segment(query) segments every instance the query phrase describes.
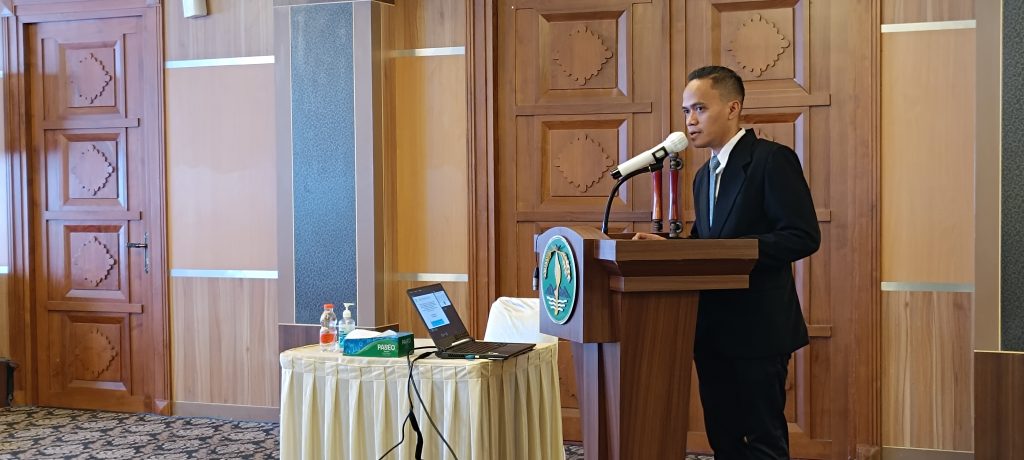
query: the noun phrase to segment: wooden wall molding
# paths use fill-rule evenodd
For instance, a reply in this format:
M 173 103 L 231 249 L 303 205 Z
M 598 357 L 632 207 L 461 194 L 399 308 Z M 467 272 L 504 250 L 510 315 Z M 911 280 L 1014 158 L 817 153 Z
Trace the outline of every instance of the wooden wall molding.
M 124 15 L 124 10 L 142 8 L 161 7 L 161 0 L 13 0 L 13 14 L 24 22 L 41 22 L 51 15 L 62 15 L 61 19 L 95 18 L 98 12 L 108 11 L 116 15 Z
M 470 326 L 479 337 L 485 331 L 488 310 L 491 300 L 497 298 L 496 283 L 491 282 L 496 276 L 495 215 L 494 164 L 494 61 L 495 57 L 494 26 L 497 18 L 492 1 L 474 0 L 466 9 L 467 36 L 466 55 L 468 106 L 469 171 L 471 179 L 469 186 L 470 213 L 469 252 L 470 256 L 469 273 L 469 300 L 475 312 Z
M 824 216 L 822 252 L 814 256 L 823 267 L 854 263 L 851 276 L 831 277 L 821 269 L 809 276 L 831 294 L 814 296 L 857 308 L 834 308 L 828 313 L 811 313 L 808 322 L 821 326 L 831 326 L 827 335 L 819 328 L 806 360 L 817 361 L 826 383 L 810 390 L 814 397 L 829 401 L 832 426 L 818 424 L 827 437 L 801 431 L 799 444 L 821 458 L 878 458 L 881 454 L 881 375 L 880 216 L 877 211 L 880 185 L 880 50 L 881 0 L 860 0 L 844 5 L 800 1 L 783 3 L 797 10 L 791 21 L 772 12 L 766 20 L 788 34 L 814 34 L 831 49 L 825 53 L 798 48 L 790 35 L 790 55 L 751 79 L 748 89 L 752 114 L 792 107 L 805 111 L 815 129 L 832 134 L 810 141 L 808 148 L 819 153 L 833 151 L 830 161 L 809 161 L 808 174 L 821 179 L 810 184 Z M 535 231 L 568 221 L 588 221 L 588 210 L 560 204 L 523 208 L 522 197 L 498 197 L 503 183 L 496 178 L 513 170 L 496 171 L 496 162 L 515 153 L 496 150 L 535 141 L 525 129 L 520 140 L 512 141 L 506 136 L 516 128 L 508 128 L 502 139 L 496 139 L 498 120 L 506 124 L 503 106 L 516 118 L 569 116 L 580 113 L 552 105 L 564 103 L 558 76 L 510 83 L 511 75 L 496 76 L 498 66 L 522 66 L 528 61 L 497 62 L 511 28 L 496 34 L 500 15 L 510 14 L 504 7 L 514 3 L 517 15 L 527 16 L 547 5 L 540 2 L 494 2 L 475 0 L 468 12 L 469 40 L 467 47 L 470 98 L 471 150 L 471 296 L 479 312 L 478 327 L 485 325 L 486 304 L 498 294 L 531 293 L 525 266 L 530 255 L 515 248 L 530 246 L 528 239 Z M 639 129 L 641 140 L 655 126 L 682 128 L 680 81 L 692 67 L 726 59 L 703 48 L 702 38 L 717 33 L 707 15 L 732 15 L 729 21 L 739 20 L 745 11 L 777 8 L 779 2 L 652 2 L 633 7 L 630 24 L 656 24 L 672 37 L 661 60 L 668 63 L 672 81 L 662 86 L 632 81 L 632 88 L 604 87 L 604 68 L 578 89 L 598 94 L 620 111 L 638 110 L 634 104 L 652 102 L 647 128 Z M 557 17 L 578 16 L 618 8 L 619 2 L 577 1 Z M 646 207 L 637 204 L 618 216 L 632 221 L 612 225 L 627 230 L 650 223 L 631 218 Z M 692 179 L 692 172 L 707 157 L 690 152 L 685 167 L 684 192 Z M 817 59 L 826 69 L 810 72 L 809 59 Z M 504 267 L 517 262 L 524 266 L 512 273 Z M 614 91 L 631 91 L 629 101 Z M 809 14 L 817 14 L 824 21 L 808 21 Z M 520 185 L 528 195 L 538 187 Z M 694 29 L 691 24 L 706 24 L 708 29 Z M 532 103 L 527 113 L 514 111 Z M 644 200 L 636 192 L 629 200 Z M 651 14 L 663 7 L 668 14 Z M 819 352 L 830 358 L 814 357 Z
M 34 379 L 30 370 L 34 370 L 35 362 L 29 333 L 35 326 L 30 313 L 31 280 L 25 275 L 31 271 L 27 207 L 28 194 L 27 139 L 26 97 L 21 39 L 23 35 L 22 26 L 14 15 L 1 18 L 6 50 L 3 68 L 6 102 L 4 110 L 6 162 L 9 177 L 10 247 L 9 283 L 7 299 L 10 317 L 10 342 L 12 357 L 21 367 L 20 371 L 15 373 L 15 402 L 22 404 L 35 401 Z

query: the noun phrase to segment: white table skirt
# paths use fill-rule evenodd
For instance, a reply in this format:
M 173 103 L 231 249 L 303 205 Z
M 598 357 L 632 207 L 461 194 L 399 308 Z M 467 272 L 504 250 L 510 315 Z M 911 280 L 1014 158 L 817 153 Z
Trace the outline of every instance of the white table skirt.
M 414 378 L 430 415 L 460 459 L 564 459 L 557 363 L 557 344 L 543 344 L 527 354 L 504 361 L 473 361 L 426 358 L 415 363 Z M 410 409 L 407 391 L 408 366 L 405 358 L 396 359 L 351 357 L 321 351 L 314 345 L 281 352 L 281 459 L 377 459 L 401 439 L 400 427 Z M 452 459 L 451 455 L 428 420 L 413 391 L 415 414 L 424 438 L 424 459 Z M 387 459 L 414 459 L 416 436 L 410 426 L 406 425 L 404 442 Z M 417 339 L 417 347 L 425 342 Z

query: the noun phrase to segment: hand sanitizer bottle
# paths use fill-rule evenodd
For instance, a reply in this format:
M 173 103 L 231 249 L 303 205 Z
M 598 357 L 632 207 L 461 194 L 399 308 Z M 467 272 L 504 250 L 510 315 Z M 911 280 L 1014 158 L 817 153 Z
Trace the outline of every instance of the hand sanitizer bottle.
M 355 323 L 352 317 L 351 311 L 348 309 L 355 304 L 353 303 L 344 303 L 344 310 L 342 313 L 342 318 L 338 323 L 338 347 L 340 351 L 342 348 L 342 342 L 349 332 L 355 329 Z

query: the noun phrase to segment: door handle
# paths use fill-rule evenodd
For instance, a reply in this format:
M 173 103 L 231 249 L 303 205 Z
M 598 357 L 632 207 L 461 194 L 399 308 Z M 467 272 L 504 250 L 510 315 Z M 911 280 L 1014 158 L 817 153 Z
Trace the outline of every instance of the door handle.
M 150 256 L 148 250 L 148 231 L 144 235 L 144 242 L 138 243 L 128 242 L 126 245 L 127 248 L 139 248 L 144 249 L 144 269 L 145 273 L 149 274 L 150 262 Z

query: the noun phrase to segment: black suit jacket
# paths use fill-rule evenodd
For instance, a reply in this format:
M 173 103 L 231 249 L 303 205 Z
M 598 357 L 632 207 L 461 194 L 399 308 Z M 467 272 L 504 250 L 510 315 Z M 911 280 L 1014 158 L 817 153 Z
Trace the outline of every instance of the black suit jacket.
M 796 154 L 786 146 L 756 137 L 752 130 L 747 130 L 733 149 L 723 172 L 719 177 L 720 184 L 714 215 L 714 226 L 708 227 L 709 168 L 707 163 L 695 174 L 694 189 L 696 219 L 691 232 L 691 238 L 757 238 L 759 242 L 759 259 L 750 273 L 748 289 L 702 291 L 700 295 L 694 353 L 735 357 L 760 357 L 790 353 L 808 343 L 808 337 L 793 278 L 791 264 L 814 253 L 820 246 L 820 232 L 810 192 Z

